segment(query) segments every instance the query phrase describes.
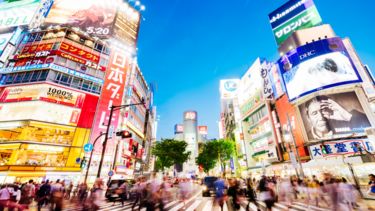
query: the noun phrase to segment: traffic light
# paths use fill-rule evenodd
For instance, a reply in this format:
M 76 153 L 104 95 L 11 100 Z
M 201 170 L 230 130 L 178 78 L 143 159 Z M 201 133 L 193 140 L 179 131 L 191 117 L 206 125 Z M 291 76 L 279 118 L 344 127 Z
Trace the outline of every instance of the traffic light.
M 82 159 L 80 164 L 80 168 L 83 169 L 86 167 L 87 163 L 87 161 L 85 157 L 82 158 L 84 159 Z
M 132 135 L 129 131 L 125 130 L 124 131 L 120 131 L 116 132 L 116 136 L 121 136 L 123 138 L 131 138 L 132 136 Z

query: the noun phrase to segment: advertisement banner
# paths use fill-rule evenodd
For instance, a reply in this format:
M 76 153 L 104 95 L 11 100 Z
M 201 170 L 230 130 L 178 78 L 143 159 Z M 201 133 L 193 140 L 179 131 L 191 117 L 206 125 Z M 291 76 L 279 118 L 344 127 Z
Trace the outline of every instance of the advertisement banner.
M 27 102 L 10 103 L 0 104 L 0 111 L 1 121 L 8 121 L 29 120 L 33 120 L 46 122 L 59 124 L 76 126 L 79 120 L 80 114 L 81 113 L 80 109 L 75 108 L 71 107 L 38 101 L 31 101 Z
M 81 108 L 83 105 L 85 98 L 85 94 L 81 93 L 68 89 L 52 85 L 46 84 L 36 84 L 34 85 L 16 86 L 10 87 L 6 87 L 0 96 L 0 102 L 13 102 L 28 101 L 39 100 L 46 101 L 59 104 Z
M 11 38 L 12 38 L 13 34 L 14 33 L 7 33 L 3 34 L 0 34 L 0 57 L 1 55 L 3 52 L 3 51 Z
M 287 39 L 294 31 L 302 29 L 308 28 L 319 25 L 322 21 L 318 11 L 313 1 L 311 0 L 291 0 L 286 3 L 268 15 L 271 25 L 277 44 L 279 45 Z
M 262 64 L 261 66 L 261 61 L 258 57 L 256 60 L 247 71 L 241 79 L 241 80 L 238 92 L 238 102 L 240 106 L 240 111 L 242 116 L 244 117 L 248 115 L 256 109 L 262 103 L 263 95 L 263 80 L 261 76 Z
M 239 86 L 240 80 L 238 79 L 227 79 L 225 80 L 220 80 L 220 93 L 221 99 L 229 99 L 233 98 L 237 96 L 237 91 Z
M 174 134 L 184 133 L 183 132 L 184 130 L 183 125 L 179 124 L 176 124 L 174 130 Z
M 276 100 L 277 99 L 282 96 L 285 92 L 285 90 L 283 86 L 282 78 L 281 78 L 279 69 L 277 64 L 273 63 L 270 70 L 270 76 L 273 92 L 273 96 Z
M 198 126 L 198 130 L 199 134 L 203 135 L 207 135 L 208 133 L 208 126 Z
M 300 105 L 299 108 L 309 141 L 314 141 L 325 140 L 349 137 L 356 137 L 365 135 L 365 128 L 372 127 L 361 105 L 355 92 L 347 92 L 343 93 L 317 96 Z
M 74 55 L 76 55 L 84 59 L 89 60 L 95 63 L 98 63 L 100 59 L 99 54 L 99 53 L 92 51 L 94 52 L 88 52 L 72 45 L 64 42 L 62 42 L 59 49 L 66 52 L 70 53 Z
M 348 155 L 361 154 L 367 154 L 367 152 L 373 153 L 374 152 L 374 148 L 372 145 L 370 140 L 366 139 L 354 139 L 352 140 L 345 140 L 341 141 L 325 142 L 321 144 L 320 144 L 309 146 L 310 154 L 312 159 L 321 158 L 332 156 Z
M 346 50 L 341 39 L 341 38 L 336 37 L 313 42 L 305 45 L 291 51 L 278 60 L 280 70 L 289 100 L 292 101 L 298 98 L 317 91 L 346 84 L 361 82 L 361 79 Z
M 197 112 L 193 111 L 187 111 L 189 112 L 184 112 L 184 120 L 196 120 L 197 118 Z
M 3 28 L 16 26 L 29 25 L 36 14 L 41 2 L 40 0 L 18 0 L 14 1 L 1 1 L 0 4 L 0 28 Z
M 270 77 L 271 71 L 271 63 L 263 62 L 262 65 L 261 73 L 262 81 L 262 86 L 263 92 L 262 94 L 265 99 L 272 99 L 273 94 L 273 90 L 271 81 Z
M 91 35 L 96 36 L 100 38 L 108 38 L 113 32 L 113 27 L 114 21 L 116 14 L 116 10 L 119 4 L 119 0 L 108 0 L 104 1 L 100 0 L 55 0 L 53 5 L 45 21 L 46 24 L 57 25 L 64 25 L 78 27 L 82 30 Z
M 279 121 L 279 125 L 283 141 L 286 142 L 291 143 L 293 142 L 292 138 L 294 138 L 296 142 L 297 148 L 299 151 L 300 156 L 303 157 L 308 155 L 307 150 L 305 150 L 304 145 L 303 130 L 301 126 L 302 123 L 299 122 L 297 118 L 297 112 L 295 107 L 291 104 L 290 104 L 286 95 L 283 95 L 282 97 L 276 100 L 275 105 L 276 110 Z M 288 122 L 288 116 L 289 118 L 290 125 Z M 291 135 L 289 131 L 293 131 Z
M 141 17 L 140 13 L 126 2 L 122 2 L 117 12 L 117 14 L 114 26 L 114 37 L 115 37 L 120 40 L 127 46 L 131 47 L 135 50 L 138 37 L 139 26 L 140 22 L 140 17 Z
M 116 48 L 114 48 L 111 53 L 103 87 L 100 100 L 97 108 L 90 140 L 92 143 L 102 132 L 106 132 L 106 129 L 110 112 L 110 106 L 117 106 L 122 104 L 122 101 L 126 79 L 126 74 L 129 67 L 129 61 L 128 54 L 121 50 Z M 119 121 L 120 111 L 118 110 L 113 113 L 113 117 L 110 123 L 111 126 L 114 126 L 114 130 L 115 132 Z M 107 152 L 113 152 L 114 148 L 114 141 L 109 141 L 107 145 Z M 95 152 L 101 152 L 101 145 L 95 145 Z

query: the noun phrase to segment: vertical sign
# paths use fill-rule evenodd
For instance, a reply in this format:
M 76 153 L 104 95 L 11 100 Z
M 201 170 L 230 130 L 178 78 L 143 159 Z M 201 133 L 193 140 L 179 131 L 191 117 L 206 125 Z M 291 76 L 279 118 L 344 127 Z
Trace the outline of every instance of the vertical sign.
M 111 106 L 116 106 L 121 105 L 124 92 L 125 82 L 126 76 L 126 72 L 128 68 L 128 60 L 127 53 L 118 49 L 112 49 L 110 58 L 102 91 L 100 101 L 98 105 L 94 123 L 93 130 L 91 134 L 90 141 L 92 142 L 99 136 L 101 132 L 105 133 L 109 117 L 110 110 Z M 119 109 L 113 113 L 112 120 L 110 124 L 112 126 L 116 129 L 119 119 Z M 108 140 L 106 152 L 114 151 L 114 141 Z M 94 148 L 95 152 L 101 152 L 102 145 L 98 144 Z

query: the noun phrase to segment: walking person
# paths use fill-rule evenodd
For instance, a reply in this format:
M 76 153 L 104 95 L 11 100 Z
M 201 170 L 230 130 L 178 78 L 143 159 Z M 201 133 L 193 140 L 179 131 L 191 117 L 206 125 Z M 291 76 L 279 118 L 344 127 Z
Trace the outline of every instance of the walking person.
M 253 187 L 251 178 L 250 177 L 247 181 L 247 190 L 246 194 L 248 198 L 248 203 L 246 207 L 246 211 L 249 211 L 250 209 L 250 204 L 252 203 L 257 207 L 257 211 L 260 211 L 259 206 L 256 199 L 256 193 Z
M 42 182 L 42 184 L 39 189 L 36 195 L 37 197 L 37 201 L 38 201 L 37 205 L 38 207 L 38 211 L 40 211 L 43 206 L 43 205 L 47 205 L 50 199 L 51 189 L 51 185 L 49 184 L 49 180 L 44 181 L 46 182 Z
M 59 179 L 58 179 L 55 184 L 54 183 L 51 187 L 51 205 L 50 210 L 57 211 L 61 211 L 62 209 L 63 203 L 64 189 L 63 185 L 60 181 Z
M 259 196 L 259 200 L 263 201 L 266 205 L 267 210 L 269 210 L 271 211 L 275 201 L 274 200 L 273 196 L 272 191 L 269 187 L 268 181 L 266 177 L 267 176 L 262 176 L 261 180 L 259 182 L 258 189 L 260 193 Z
M 136 195 L 136 198 L 132 206 L 132 210 L 134 210 L 138 202 L 139 202 L 139 207 L 138 209 L 139 211 L 144 204 L 144 202 L 143 198 L 146 185 L 145 180 L 145 178 L 141 176 L 142 177 L 139 177 L 137 182 L 134 186 L 133 191 L 135 191 Z
M 231 179 L 229 183 L 230 185 L 230 187 L 228 189 L 227 194 L 229 198 L 228 203 L 231 211 L 232 210 L 238 210 L 241 208 L 239 199 L 240 195 L 240 188 L 239 181 L 238 181 L 235 179 Z
M 32 201 L 35 195 L 35 184 L 34 186 L 33 181 L 31 178 L 28 183 L 24 185 L 21 191 L 21 204 L 25 204 L 27 205 L 31 204 Z
M 220 177 L 214 182 L 215 192 L 215 198 L 214 203 L 219 204 L 221 211 L 223 211 L 223 209 L 225 198 L 225 193 L 226 185 L 224 179 L 221 177 Z

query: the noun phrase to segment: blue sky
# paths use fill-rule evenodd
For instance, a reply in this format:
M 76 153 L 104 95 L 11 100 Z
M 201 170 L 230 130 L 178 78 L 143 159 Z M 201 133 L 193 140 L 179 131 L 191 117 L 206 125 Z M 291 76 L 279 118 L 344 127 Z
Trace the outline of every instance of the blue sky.
M 219 87 L 219 80 L 227 78 L 239 78 L 247 69 L 257 57 L 263 57 L 274 62 L 277 58 L 277 49 L 268 19 L 268 14 L 287 0 L 236 0 L 232 1 L 216 0 L 143 0 L 146 10 L 142 13 L 144 19 L 141 24 L 138 45 L 138 62 L 147 80 L 158 85 L 154 101 L 157 107 L 160 118 L 158 132 L 158 138 L 173 137 L 173 130 L 174 124 L 182 122 L 182 112 L 191 109 L 198 111 L 199 124 L 208 126 L 210 138 L 218 137 L 218 129 L 217 124 L 220 114 Z M 373 0 L 364 0 L 355 2 L 347 0 L 314 0 L 324 23 L 330 23 L 338 36 L 350 38 L 363 63 L 367 64 L 375 71 L 375 47 L 373 13 Z

